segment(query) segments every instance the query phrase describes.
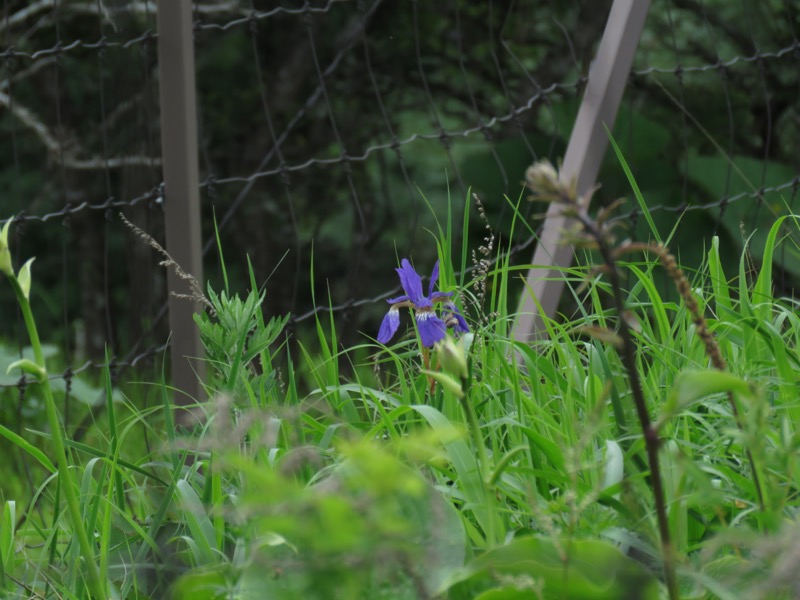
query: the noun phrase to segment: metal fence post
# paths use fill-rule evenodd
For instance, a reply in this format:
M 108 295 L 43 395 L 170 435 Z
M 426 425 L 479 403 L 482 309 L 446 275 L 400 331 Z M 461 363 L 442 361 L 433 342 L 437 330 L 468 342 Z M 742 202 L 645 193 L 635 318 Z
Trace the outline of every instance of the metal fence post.
M 589 74 L 586 90 L 573 128 L 561 170 L 562 181 L 576 180 L 578 193 L 583 194 L 593 187 L 608 144 L 608 139 L 603 125 L 613 126 L 649 8 L 650 0 L 614 0 L 603 36 Z M 564 243 L 562 238 L 567 222 L 560 214 L 560 207 L 551 203 L 532 262 L 533 266 L 526 279 L 526 288 L 521 299 L 512 333 L 514 340 L 529 342 L 544 335 L 543 319 L 537 301 L 545 315 L 553 317 L 564 287 L 563 270 L 571 265 L 574 247 Z
M 185 271 L 203 282 L 199 196 L 198 154 L 192 7 L 192 0 L 163 0 L 157 3 L 159 84 L 160 89 L 161 136 L 166 228 L 166 249 Z M 192 316 L 200 307 L 188 301 L 169 296 L 169 310 L 172 383 L 177 390 L 176 404 L 185 405 L 202 396 L 201 378 L 204 372 L 204 362 L 190 359 L 203 356 L 199 333 Z M 169 292 L 188 293 L 188 286 L 170 269 L 167 276 Z

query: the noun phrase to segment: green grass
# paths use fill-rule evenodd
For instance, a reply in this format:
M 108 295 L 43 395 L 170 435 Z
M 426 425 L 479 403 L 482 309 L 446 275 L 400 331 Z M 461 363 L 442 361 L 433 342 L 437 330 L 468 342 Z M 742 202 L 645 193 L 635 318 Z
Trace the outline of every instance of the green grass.
M 283 342 L 284 319 L 263 320 L 259 290 L 236 294 L 236 282 L 227 282 L 225 291 L 207 294 L 217 313 L 198 319 L 209 361 L 208 402 L 198 406 L 207 419 L 192 432 L 176 432 L 168 385 L 154 381 L 160 404 L 144 409 L 129 399 L 133 386 L 116 399 L 106 378 L 106 414 L 84 441 L 58 443 L 53 421 L 21 431 L 3 428 L 5 443 L 37 465 L 25 494 L 4 494 L 0 520 L 0 596 L 15 598 L 357 598 L 567 598 L 574 599 L 661 598 L 667 594 L 651 464 L 634 405 L 630 380 L 616 343 L 620 324 L 608 279 L 591 271 L 595 256 L 564 274 L 581 309 L 575 317 L 547 321 L 548 338 L 525 347 L 510 340 L 509 285 L 525 271 L 510 267 L 502 249 L 494 249 L 498 260 L 485 274 L 459 278 L 468 260 L 467 245 L 454 249 L 451 219 L 432 236 L 443 262 L 440 289 L 456 291 L 472 327 L 469 343 L 455 347 L 467 360 L 467 375 L 443 366 L 451 385 L 434 384 L 423 370 L 437 371 L 436 351 L 426 368 L 413 329 L 388 348 L 369 341 L 342 349 L 332 318 L 318 319 L 315 340 L 303 340 L 296 355 Z M 663 269 L 654 254 L 630 253 L 619 259 L 635 350 L 635 363 L 648 413 L 660 440 L 657 456 L 680 598 L 793 598 L 798 498 L 800 321 L 794 301 L 772 297 L 771 256 L 785 229 L 795 227 L 794 217 L 777 222 L 768 236 L 761 270 L 752 278 L 745 257 L 733 265 L 714 239 L 702 265 L 682 265 L 727 366 L 714 371 L 686 303 L 664 300 L 653 282 Z M 752 477 L 753 466 L 760 478 L 763 506 Z M 741 415 L 737 424 L 729 394 Z M 59 469 L 59 451 L 69 468 Z M 64 494 L 73 491 L 75 507 Z

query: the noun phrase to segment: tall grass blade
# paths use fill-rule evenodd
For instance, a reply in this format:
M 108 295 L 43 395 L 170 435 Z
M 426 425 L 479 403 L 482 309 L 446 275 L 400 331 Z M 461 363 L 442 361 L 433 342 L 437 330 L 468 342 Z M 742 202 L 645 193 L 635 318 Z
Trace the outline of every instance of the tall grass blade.
M 609 128 L 604 124 L 605 129 L 614 152 L 621 165 L 631 187 L 640 209 L 657 243 L 662 243 L 662 239 L 655 225 L 646 202 L 627 162 L 623 154 Z
M 55 473 L 57 469 L 46 455 L 40 449 L 33 445 L 23 438 L 0 423 L 0 434 L 22 450 L 30 455 L 34 458 L 46 469 L 51 473 Z
M 200 560 L 199 564 L 208 565 L 217 564 L 216 532 L 199 497 L 187 480 L 181 478 L 176 485 L 176 494 L 182 509 L 182 516 L 189 528 L 192 538 L 184 538 L 193 550 L 196 556 Z

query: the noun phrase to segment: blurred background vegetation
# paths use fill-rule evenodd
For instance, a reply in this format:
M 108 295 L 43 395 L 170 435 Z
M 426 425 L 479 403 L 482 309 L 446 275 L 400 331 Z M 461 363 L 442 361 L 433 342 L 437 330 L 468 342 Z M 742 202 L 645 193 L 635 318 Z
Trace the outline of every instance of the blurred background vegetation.
M 268 313 L 302 315 L 311 309 L 312 258 L 317 304 L 336 305 L 379 295 L 397 285 L 393 268 L 401 257 L 410 257 L 427 273 L 435 258 L 435 241 L 427 230 L 446 217 L 449 201 L 457 224 L 471 190 L 481 198 L 500 249 L 526 242 L 531 234 L 520 228 L 510 239 L 511 205 L 520 199 L 524 169 L 538 157 L 561 158 L 611 2 L 511 0 L 488 2 L 308 2 L 257 2 L 196 2 L 195 46 L 202 150 L 200 157 L 205 240 L 213 240 L 213 216 L 221 223 L 222 244 L 235 286 L 246 287 L 245 256 L 251 258 L 259 284 L 266 282 Z M 35 307 L 44 330 L 68 362 L 102 358 L 105 344 L 115 357 L 163 343 L 168 334 L 166 318 L 157 319 L 166 297 L 165 278 L 156 255 L 123 227 L 118 210 L 157 239 L 163 239 L 155 3 L 120 0 L 97 2 L 34 2 L 8 0 L 0 20 L 3 54 L 0 95 L 0 182 L 3 217 L 56 215 L 46 220 L 21 218 L 13 230 L 13 248 L 23 256 L 37 256 Z M 671 245 L 684 262 L 697 265 L 711 235 L 720 234 L 725 252 L 737 257 L 747 236 L 762 236 L 776 215 L 792 210 L 800 171 L 798 86 L 800 1 L 673 0 L 652 6 L 614 133 L 664 234 L 681 221 Z M 375 334 L 384 303 L 376 301 L 335 312 L 344 346 Z M 601 172 L 598 206 L 627 195 L 621 215 L 637 206 L 617 160 L 609 156 Z M 0 340 L 15 349 L 21 328 L 9 296 L 0 297 Z M 797 257 L 780 255 L 776 280 L 790 294 L 800 274 Z M 632 237 L 644 236 L 644 220 L 635 212 L 623 218 Z M 485 225 L 471 207 L 472 247 L 480 245 Z M 220 281 L 214 247 L 208 246 L 206 277 Z M 532 245 L 513 256 L 515 265 L 530 261 Z M 302 337 L 303 321 L 289 325 Z M 539 209 L 523 203 L 526 214 Z

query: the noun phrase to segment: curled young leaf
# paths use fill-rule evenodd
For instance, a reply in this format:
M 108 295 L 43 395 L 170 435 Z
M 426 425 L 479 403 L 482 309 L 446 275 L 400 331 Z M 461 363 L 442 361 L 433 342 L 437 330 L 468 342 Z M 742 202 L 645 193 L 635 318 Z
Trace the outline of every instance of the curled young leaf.
M 459 399 L 464 397 L 464 393 L 461 384 L 449 375 L 441 372 L 426 370 L 422 370 L 421 372 L 438 382 L 447 390 L 454 394 Z
M 465 380 L 468 376 L 468 371 L 467 362 L 463 347 L 455 342 L 452 337 L 448 336 L 444 339 L 434 344 L 441 367 L 444 372 L 458 377 Z
M 0 271 L 10 277 L 13 276 L 13 271 L 10 251 L 8 245 L 8 236 L 11 224 L 14 219 L 8 219 L 0 232 Z
M 29 359 L 21 359 L 11 363 L 7 369 L 7 374 L 11 373 L 14 369 L 19 369 L 28 374 L 33 376 L 36 380 L 41 382 L 45 379 L 47 374 L 44 368 L 41 367 Z
M 35 258 L 31 258 L 21 267 L 17 277 L 18 282 L 26 299 L 29 299 L 31 284 L 32 280 L 31 273 L 31 266 Z

